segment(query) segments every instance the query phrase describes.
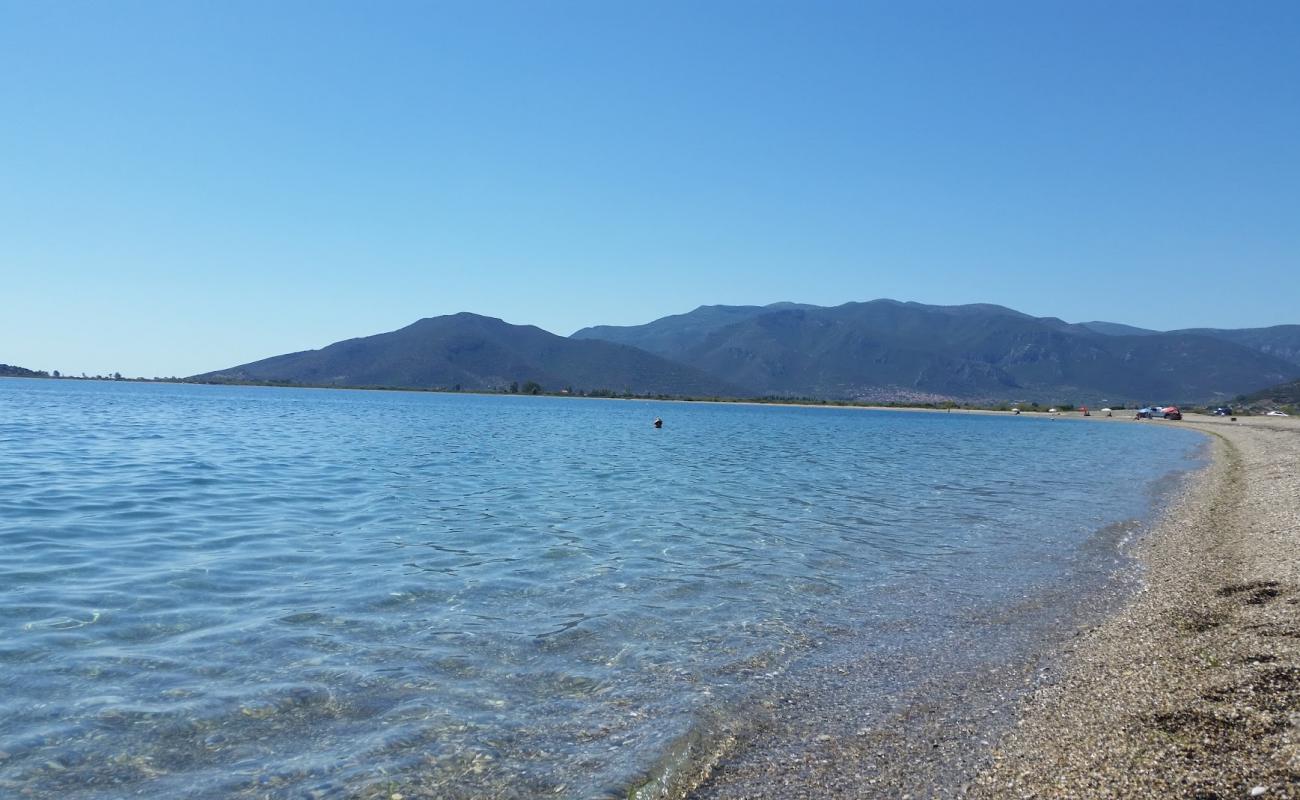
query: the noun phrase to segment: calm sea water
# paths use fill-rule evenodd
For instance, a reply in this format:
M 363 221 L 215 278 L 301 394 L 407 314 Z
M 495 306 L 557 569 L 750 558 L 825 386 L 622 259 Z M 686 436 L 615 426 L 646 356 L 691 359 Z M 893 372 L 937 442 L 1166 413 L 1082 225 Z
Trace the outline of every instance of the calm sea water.
M 1022 418 L 510 397 L 158 385 L 0 379 L 0 795 L 46 798 L 193 797 L 596 797 L 625 792 L 708 715 L 743 714 L 773 676 L 835 640 L 904 653 L 1040 589 L 1068 582 L 1082 561 L 1115 557 L 1087 545 L 1107 526 L 1149 514 L 1152 482 L 1190 465 L 1201 438 L 1168 425 L 1087 424 Z

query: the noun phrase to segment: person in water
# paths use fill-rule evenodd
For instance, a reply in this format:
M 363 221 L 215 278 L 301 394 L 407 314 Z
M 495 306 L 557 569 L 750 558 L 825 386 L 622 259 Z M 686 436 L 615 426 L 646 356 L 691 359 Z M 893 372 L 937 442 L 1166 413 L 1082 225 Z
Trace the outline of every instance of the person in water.
M 652 425 L 656 428 L 663 428 L 663 422 L 661 418 L 656 417 Z

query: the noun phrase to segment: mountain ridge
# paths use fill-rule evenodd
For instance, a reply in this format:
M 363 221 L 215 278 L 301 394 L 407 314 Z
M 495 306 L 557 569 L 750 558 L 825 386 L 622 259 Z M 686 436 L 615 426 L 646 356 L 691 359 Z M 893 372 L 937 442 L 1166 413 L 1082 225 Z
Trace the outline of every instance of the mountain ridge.
M 591 326 L 564 338 L 532 325 L 517 325 L 469 312 L 422 319 L 395 331 L 339 341 L 319 349 L 294 352 L 195 376 L 190 380 L 275 382 L 316 385 L 501 391 L 528 381 L 552 391 L 682 396 L 796 397 L 860 401 L 1071 401 L 1080 402 L 1215 401 L 1280 384 L 1300 375 L 1300 365 L 1287 360 L 1298 326 L 1234 330 L 1196 329 L 1162 332 L 1103 322 L 1070 323 L 1055 317 L 1036 317 L 995 303 L 939 306 L 886 298 L 827 307 L 786 302 L 760 306 L 709 305 L 635 326 Z
M 289 353 L 191 377 L 196 381 L 251 381 L 284 382 L 331 386 L 380 386 L 400 388 L 456 388 L 480 390 L 503 390 L 511 385 L 532 381 L 549 390 L 601 391 L 658 394 L 737 395 L 742 389 L 642 350 L 600 340 L 580 341 L 561 337 L 530 325 L 512 325 L 496 318 L 463 312 L 451 315 L 421 319 L 395 331 L 343 340 L 318 349 Z
M 1037 317 L 1003 306 L 988 303 L 946 306 L 883 299 L 825 307 L 800 304 L 736 307 L 727 321 L 705 308 L 638 326 L 584 328 L 573 335 L 580 338 L 601 334 L 694 366 L 762 394 L 826 396 L 865 400 L 932 398 L 973 399 L 1078 395 L 1094 401 L 1138 401 L 1151 395 L 1208 401 L 1232 396 L 1241 386 L 1262 387 L 1300 371 L 1300 366 L 1270 352 L 1206 332 L 1158 332 L 1110 323 L 1069 323 L 1054 317 Z

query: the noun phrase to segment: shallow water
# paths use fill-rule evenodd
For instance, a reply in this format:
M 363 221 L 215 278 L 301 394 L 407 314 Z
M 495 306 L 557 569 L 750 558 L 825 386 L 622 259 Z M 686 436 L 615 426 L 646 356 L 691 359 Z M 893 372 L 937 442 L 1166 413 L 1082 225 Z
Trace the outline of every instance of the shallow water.
M 1150 484 L 1189 465 L 1201 437 L 1168 424 L 1128 425 L 1003 417 L 620 401 L 3 379 L 0 393 L 0 793 L 63 798 L 388 796 L 596 797 L 626 791 L 699 725 L 702 716 L 744 712 L 772 676 L 823 647 L 919 655 L 950 631 L 969 630 L 1036 591 L 1068 585 L 1083 563 L 1114 558 L 1114 542 L 1099 548 L 1097 531 L 1150 512 Z

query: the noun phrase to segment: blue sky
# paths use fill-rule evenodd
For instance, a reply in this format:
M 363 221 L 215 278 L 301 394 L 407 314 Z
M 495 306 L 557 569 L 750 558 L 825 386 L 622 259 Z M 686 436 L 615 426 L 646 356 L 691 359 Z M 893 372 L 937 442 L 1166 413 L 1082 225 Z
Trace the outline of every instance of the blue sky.
M 709 303 L 838 302 L 886 297 L 932 303 L 992 302 L 1073 321 L 1103 319 L 1159 328 L 1300 323 L 1300 2 L 1056 2 L 588 2 L 0 2 L 0 362 L 71 372 L 184 375 L 400 327 L 418 318 L 467 310 L 567 334 L 587 324 L 635 324 Z

